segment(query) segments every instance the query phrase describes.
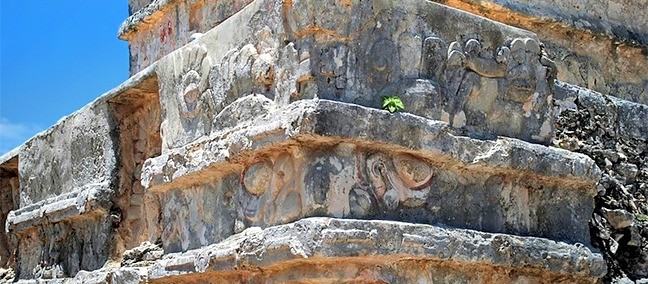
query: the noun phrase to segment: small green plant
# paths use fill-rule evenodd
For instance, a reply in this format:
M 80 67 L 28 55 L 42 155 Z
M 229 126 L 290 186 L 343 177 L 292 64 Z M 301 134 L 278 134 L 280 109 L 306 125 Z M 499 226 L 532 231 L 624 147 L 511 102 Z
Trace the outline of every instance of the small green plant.
M 647 222 L 648 220 L 648 216 L 643 214 L 635 214 L 636 219 L 639 221 L 643 222 Z
M 391 113 L 392 113 L 403 110 L 405 106 L 400 97 L 396 96 L 386 96 L 382 98 L 382 108 L 389 111 Z

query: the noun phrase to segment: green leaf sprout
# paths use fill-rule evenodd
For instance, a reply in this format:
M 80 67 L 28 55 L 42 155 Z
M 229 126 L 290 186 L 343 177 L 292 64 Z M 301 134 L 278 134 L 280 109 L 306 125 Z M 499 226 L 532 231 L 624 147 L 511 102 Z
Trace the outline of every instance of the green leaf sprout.
M 382 98 L 382 108 L 389 111 L 391 113 L 392 113 L 403 110 L 405 106 L 401 99 L 397 96 L 386 96 Z

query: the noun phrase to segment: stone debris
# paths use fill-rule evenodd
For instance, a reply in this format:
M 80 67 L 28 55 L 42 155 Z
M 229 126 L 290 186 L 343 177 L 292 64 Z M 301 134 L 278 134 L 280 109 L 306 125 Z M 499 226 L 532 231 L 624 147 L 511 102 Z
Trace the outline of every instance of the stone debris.
M 648 193 L 648 134 L 645 130 L 648 126 L 648 106 L 627 102 L 586 90 L 562 84 L 565 97 L 575 97 L 576 108 L 564 110 L 559 115 L 557 121 L 557 135 L 554 143 L 558 146 L 590 156 L 603 171 L 599 186 L 599 194 L 595 197 L 596 205 L 594 216 L 590 222 L 593 245 L 603 252 L 610 272 L 605 278 L 606 282 L 615 279 L 639 279 L 648 277 L 648 204 L 646 200 Z
M 613 227 L 618 230 L 623 229 L 629 227 L 633 225 L 634 216 L 626 210 L 621 209 L 609 210 L 611 209 L 601 208 L 603 215 L 610 224 Z
M 121 265 L 125 267 L 132 266 L 144 266 L 153 262 L 161 258 L 164 254 L 163 250 L 159 245 L 153 244 L 149 242 L 143 242 L 140 246 L 127 250 L 123 253 L 123 257 Z

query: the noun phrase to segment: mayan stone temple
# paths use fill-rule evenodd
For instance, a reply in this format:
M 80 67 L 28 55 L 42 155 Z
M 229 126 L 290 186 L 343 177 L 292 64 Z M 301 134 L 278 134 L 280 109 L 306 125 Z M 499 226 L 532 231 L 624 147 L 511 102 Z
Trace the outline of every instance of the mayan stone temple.
M 129 42 L 131 78 L 0 158 L 0 282 L 51 283 L 602 283 L 648 283 L 648 2 L 624 0 L 438 0 L 129 0 L 130 15 L 119 29 L 119 38 Z M 395 113 L 383 109 L 383 97 L 399 98 L 406 108 Z

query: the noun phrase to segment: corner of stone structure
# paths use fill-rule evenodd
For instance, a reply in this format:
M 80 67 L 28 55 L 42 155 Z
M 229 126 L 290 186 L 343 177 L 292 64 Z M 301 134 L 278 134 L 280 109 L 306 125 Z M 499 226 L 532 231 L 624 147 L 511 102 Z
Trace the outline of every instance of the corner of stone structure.
M 610 51 L 607 39 L 589 36 L 583 31 L 602 32 L 563 17 L 573 10 L 569 5 L 552 9 L 549 20 L 537 17 L 546 7 L 501 1 L 336 1 L 332 2 L 261 0 L 203 1 L 129 0 L 129 16 L 119 30 L 119 37 L 129 42 L 131 78 L 0 159 L 0 222 L 0 279 L 69 281 L 95 283 L 257 282 L 478 283 L 559 282 L 592 283 L 625 277 L 633 279 L 648 277 L 640 260 L 646 254 L 645 221 L 638 220 L 648 209 L 639 197 L 646 184 L 647 106 L 598 93 L 602 80 L 613 89 L 635 92 L 643 80 L 642 61 L 623 69 L 626 59 L 614 56 L 609 69 L 599 64 Z M 405 105 L 404 111 L 394 113 L 381 109 L 384 96 L 397 96 Z M 599 18 L 602 27 L 628 21 L 608 13 Z M 634 54 L 634 47 L 618 47 L 620 54 Z M 582 43 L 570 42 L 565 36 L 572 31 Z M 601 12 L 589 9 L 579 20 Z

